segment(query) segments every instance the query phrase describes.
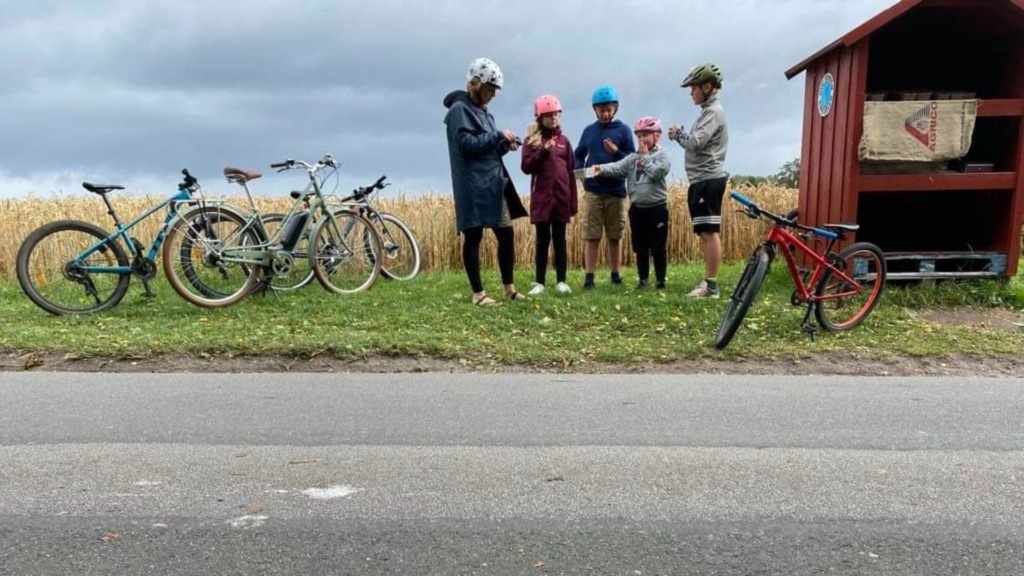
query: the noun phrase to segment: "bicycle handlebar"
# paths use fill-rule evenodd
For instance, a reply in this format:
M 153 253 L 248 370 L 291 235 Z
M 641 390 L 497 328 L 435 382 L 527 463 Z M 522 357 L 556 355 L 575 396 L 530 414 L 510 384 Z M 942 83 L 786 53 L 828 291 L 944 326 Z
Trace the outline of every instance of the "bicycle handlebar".
M 788 219 L 782 216 L 763 209 L 750 199 L 736 191 L 731 191 L 730 197 L 746 207 L 746 215 L 750 218 L 754 219 L 766 216 L 778 224 L 784 226 L 808 231 L 818 236 L 829 239 L 837 239 L 841 236 L 835 232 L 818 228 L 802 225 L 793 220 Z
M 300 166 L 311 172 L 316 171 L 324 167 L 338 168 L 337 162 L 333 159 L 332 155 L 328 153 L 323 156 L 320 160 L 313 164 L 301 160 L 287 159 L 282 162 L 272 163 L 270 167 L 282 171 L 295 168 Z
M 344 202 L 350 202 L 356 200 L 360 200 L 366 197 L 374 191 L 378 189 L 382 190 L 391 184 L 385 182 L 387 175 L 383 175 L 373 184 L 355 189 L 351 195 L 341 200 Z
M 187 168 L 182 168 L 181 173 L 184 177 L 180 187 L 185 188 L 191 188 L 198 184 L 198 180 L 190 174 Z

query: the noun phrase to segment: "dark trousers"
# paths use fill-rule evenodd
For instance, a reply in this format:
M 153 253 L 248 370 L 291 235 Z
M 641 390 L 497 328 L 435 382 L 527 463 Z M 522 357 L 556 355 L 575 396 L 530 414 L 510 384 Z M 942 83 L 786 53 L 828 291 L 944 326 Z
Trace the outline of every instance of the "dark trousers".
M 462 253 L 464 266 L 474 294 L 484 291 L 481 277 L 479 249 L 482 241 L 484 228 L 476 227 L 463 230 L 464 241 Z M 510 227 L 492 228 L 497 239 L 499 268 L 503 284 L 508 285 L 514 282 L 515 245 L 514 229 Z
M 638 278 L 645 281 L 649 278 L 650 270 L 650 262 L 653 258 L 656 278 L 659 283 L 665 281 L 667 267 L 667 253 L 666 249 L 669 230 L 669 216 L 667 203 L 658 206 L 646 207 L 630 206 L 628 213 L 632 246 L 633 251 L 636 255 Z
M 558 282 L 566 282 L 567 266 L 566 223 L 560 222 L 535 223 L 536 236 L 535 271 L 537 284 L 545 285 L 549 254 L 549 247 L 553 241 L 554 248 L 556 277 Z

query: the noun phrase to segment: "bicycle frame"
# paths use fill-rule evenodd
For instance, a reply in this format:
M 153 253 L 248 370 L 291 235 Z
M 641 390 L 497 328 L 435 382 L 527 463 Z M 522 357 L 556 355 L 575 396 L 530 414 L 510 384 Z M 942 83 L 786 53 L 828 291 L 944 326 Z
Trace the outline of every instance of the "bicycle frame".
M 789 231 L 786 227 L 776 224 L 770 228 L 763 244 L 773 250 L 780 249 L 796 287 L 796 292 L 802 302 L 817 302 L 848 297 L 854 294 L 862 294 L 863 288 L 859 282 L 832 264 L 795 234 Z M 851 291 L 817 297 L 812 291 L 827 270 L 853 287 Z M 793 248 L 813 260 L 815 265 L 807 279 L 800 271 Z M 810 229 L 809 232 L 827 239 L 828 243 L 824 251 L 826 256 L 832 254 L 832 248 L 838 238 L 837 234 L 824 230 Z
M 221 258 L 226 262 L 266 267 L 270 266 L 276 252 L 292 252 L 278 249 L 285 226 L 279 226 L 272 234 L 268 234 L 263 218 L 245 182 L 241 182 L 253 210 L 246 224 L 221 241 L 226 244 L 255 227 L 259 238 L 266 239 L 257 244 L 251 244 L 239 247 L 225 247 L 220 253 Z M 306 165 L 310 183 L 303 192 L 295 200 L 284 216 L 283 222 L 287 222 L 292 216 L 300 212 L 299 206 L 305 204 L 309 207 L 304 208 L 312 222 L 316 217 L 318 211 L 325 216 L 337 227 L 337 221 L 333 212 L 329 209 L 315 176 L 316 172 L 327 164 Z M 309 192 L 311 186 L 313 192 Z
M 114 221 L 116 230 L 105 238 L 84 251 L 77 256 L 75 262 L 80 265 L 86 272 L 124 274 L 132 272 L 132 266 L 102 266 L 84 265 L 83 261 L 106 245 L 120 237 L 128 249 L 132 256 L 138 258 L 140 252 L 135 242 L 128 234 L 130 230 L 159 210 L 169 206 L 168 210 L 163 222 L 146 255 L 149 260 L 154 260 L 166 236 L 166 231 L 171 223 L 180 213 L 177 208 L 179 203 L 186 203 L 190 204 L 196 202 L 189 188 L 181 188 L 179 192 L 146 211 L 126 225 L 120 221 L 106 196 L 102 196 L 108 208 L 108 213 Z

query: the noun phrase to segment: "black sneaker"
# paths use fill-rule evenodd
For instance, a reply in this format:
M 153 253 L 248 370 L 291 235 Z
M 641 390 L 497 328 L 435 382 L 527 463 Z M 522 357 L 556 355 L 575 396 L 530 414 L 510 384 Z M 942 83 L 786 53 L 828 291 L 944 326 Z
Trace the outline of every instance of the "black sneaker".
M 585 282 L 583 285 L 583 289 L 586 290 L 592 290 L 596 287 L 595 286 L 594 282 L 590 281 L 592 282 Z
M 622 279 L 620 275 L 612 275 L 610 281 L 612 285 L 622 285 L 623 283 Z
M 648 280 L 644 279 L 642 279 L 638 281 L 637 288 L 639 290 L 646 289 L 648 286 Z
M 663 280 L 656 282 L 656 289 L 659 290 L 665 290 L 666 288 L 666 284 L 664 280 Z

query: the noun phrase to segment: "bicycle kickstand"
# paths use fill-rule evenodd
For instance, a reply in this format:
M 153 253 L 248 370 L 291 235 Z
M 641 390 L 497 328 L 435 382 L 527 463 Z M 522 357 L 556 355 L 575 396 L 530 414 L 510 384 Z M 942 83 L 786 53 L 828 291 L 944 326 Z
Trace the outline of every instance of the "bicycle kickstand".
M 809 304 L 802 322 L 802 330 L 808 334 L 813 343 L 815 340 L 815 335 L 819 327 L 814 323 L 809 320 L 813 309 L 813 303 Z
M 143 295 L 144 297 L 152 299 L 152 298 L 156 298 L 156 294 L 152 291 L 149 280 L 142 280 L 145 291 Z
M 280 301 L 280 296 L 276 291 L 271 289 L 271 284 L 273 277 L 272 273 L 267 273 L 262 275 L 253 291 L 255 292 L 259 292 L 261 296 L 266 297 L 268 293 L 274 294 L 272 295 Z

